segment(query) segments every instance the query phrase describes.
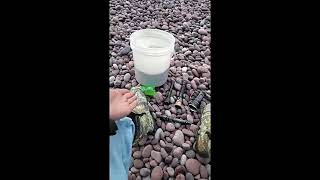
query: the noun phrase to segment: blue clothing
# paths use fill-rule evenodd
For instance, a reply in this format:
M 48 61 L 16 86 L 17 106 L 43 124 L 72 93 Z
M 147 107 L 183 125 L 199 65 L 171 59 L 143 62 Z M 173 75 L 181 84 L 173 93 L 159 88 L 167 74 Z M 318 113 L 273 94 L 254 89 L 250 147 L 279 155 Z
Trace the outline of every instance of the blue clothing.
M 133 122 L 130 118 L 126 117 L 116 122 L 118 128 L 117 133 L 118 134 L 108 137 L 110 138 L 109 151 L 109 157 L 110 179 L 113 180 L 127 180 L 128 178 L 128 174 L 130 165 L 132 148 L 133 138 L 134 140 L 135 127 Z

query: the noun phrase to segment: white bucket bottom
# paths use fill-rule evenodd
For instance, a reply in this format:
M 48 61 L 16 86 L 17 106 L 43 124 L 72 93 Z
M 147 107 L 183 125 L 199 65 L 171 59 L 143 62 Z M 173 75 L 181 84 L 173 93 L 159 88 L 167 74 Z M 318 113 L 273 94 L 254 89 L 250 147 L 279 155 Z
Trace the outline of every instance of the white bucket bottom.
M 137 69 L 135 69 L 135 75 L 137 82 L 143 85 L 149 85 L 157 87 L 162 86 L 167 81 L 169 69 L 165 70 L 165 71 L 158 74 L 148 74 Z

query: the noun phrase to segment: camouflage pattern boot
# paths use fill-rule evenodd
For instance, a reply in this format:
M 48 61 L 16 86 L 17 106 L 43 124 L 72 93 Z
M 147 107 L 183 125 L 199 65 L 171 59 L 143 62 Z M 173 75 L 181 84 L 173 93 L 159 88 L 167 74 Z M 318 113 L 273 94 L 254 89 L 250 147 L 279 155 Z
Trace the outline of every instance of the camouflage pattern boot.
M 134 93 L 137 97 L 138 103 L 137 105 L 129 116 L 133 121 L 135 125 L 135 134 L 134 139 L 133 146 L 136 146 L 142 138 L 153 132 L 155 128 L 155 124 L 152 116 L 149 110 L 148 103 L 147 99 L 143 92 L 139 88 L 135 87 L 132 87 L 130 91 Z
M 201 118 L 201 122 L 200 129 L 198 132 L 197 139 L 196 137 L 195 149 L 198 154 L 203 157 L 210 157 L 211 151 L 211 142 L 210 138 L 211 134 L 211 103 L 207 104 L 203 110 L 203 112 Z

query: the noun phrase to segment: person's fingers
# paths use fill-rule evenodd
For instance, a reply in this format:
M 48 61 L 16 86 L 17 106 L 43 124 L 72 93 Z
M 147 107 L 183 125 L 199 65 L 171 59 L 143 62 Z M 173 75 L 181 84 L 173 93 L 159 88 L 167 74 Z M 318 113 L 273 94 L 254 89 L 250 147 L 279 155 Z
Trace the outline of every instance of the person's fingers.
M 131 92 L 127 93 L 123 96 L 127 99 L 128 99 L 134 96 L 135 94 Z
M 136 100 L 137 98 L 137 96 L 134 96 L 128 99 L 128 103 L 130 104 Z
M 129 106 L 131 110 L 131 111 L 137 106 L 138 100 L 134 100 L 130 105 L 129 103 Z
M 125 94 L 131 92 L 127 89 L 118 89 L 116 90 L 122 94 Z

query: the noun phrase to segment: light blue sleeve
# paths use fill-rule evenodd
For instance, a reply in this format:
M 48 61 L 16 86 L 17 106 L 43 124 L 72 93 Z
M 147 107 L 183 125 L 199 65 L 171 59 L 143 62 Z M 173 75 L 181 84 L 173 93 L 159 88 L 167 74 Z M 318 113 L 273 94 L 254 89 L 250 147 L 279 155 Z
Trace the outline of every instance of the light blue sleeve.
M 135 130 L 135 127 L 133 122 L 130 118 L 126 117 L 116 122 L 118 129 L 117 134 L 113 136 L 109 136 L 110 141 L 109 148 L 109 158 L 110 178 L 112 180 L 128 180 L 128 173 L 130 165 L 131 158 L 132 146 Z

